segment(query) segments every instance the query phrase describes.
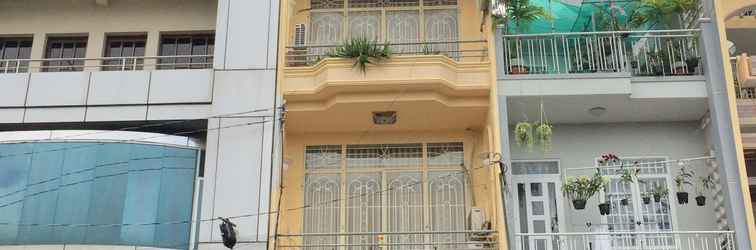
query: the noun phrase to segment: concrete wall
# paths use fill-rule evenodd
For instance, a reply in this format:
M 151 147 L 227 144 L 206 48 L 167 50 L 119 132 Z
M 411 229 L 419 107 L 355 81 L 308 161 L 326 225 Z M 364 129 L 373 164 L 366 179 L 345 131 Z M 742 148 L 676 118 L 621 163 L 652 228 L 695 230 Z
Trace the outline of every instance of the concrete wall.
M 516 145 L 511 129 L 510 134 L 512 148 L 511 152 L 513 160 L 529 160 L 544 159 L 559 160 L 561 173 L 565 174 L 565 169 L 594 166 L 596 158 L 605 153 L 613 153 L 620 156 L 635 157 L 651 156 L 656 157 L 666 157 L 671 160 L 703 156 L 708 154 L 704 130 L 700 129 L 697 122 L 679 122 L 677 123 L 637 123 L 605 124 L 555 125 L 553 129 L 553 146 L 551 151 L 543 153 L 536 148 L 531 152 Z M 678 205 L 674 200 L 674 186 L 670 190 L 677 219 L 675 230 L 687 231 L 704 230 L 717 230 L 716 223 L 712 215 L 714 208 L 709 201 L 705 207 L 699 207 L 692 203 L 685 206 Z M 580 211 L 572 210 L 570 202 L 565 200 L 563 205 L 566 216 L 560 223 L 566 223 L 568 232 L 586 232 L 585 222 L 601 223 L 601 218 L 596 207 L 598 203 L 595 196 L 588 203 L 586 210 Z M 699 176 L 710 171 L 702 164 L 690 164 Z M 669 167 L 673 178 L 678 173 L 677 164 L 671 164 Z M 594 172 L 577 172 L 568 170 L 568 175 L 590 175 Z
M 149 35 L 145 54 L 150 57 L 157 54 L 160 32 L 213 31 L 215 27 L 216 19 L 217 0 L 163 0 L 159 1 L 139 0 L 110 0 L 106 6 L 96 4 L 94 0 L 72 0 L 68 1 L 50 0 L 30 0 L 22 1 L 2 0 L 0 4 L 0 20 L 3 24 L 0 28 L 0 36 L 34 36 L 32 58 L 42 58 L 47 37 L 51 35 L 88 35 L 87 58 L 94 58 L 104 56 L 103 51 L 106 34 L 118 34 L 139 33 Z

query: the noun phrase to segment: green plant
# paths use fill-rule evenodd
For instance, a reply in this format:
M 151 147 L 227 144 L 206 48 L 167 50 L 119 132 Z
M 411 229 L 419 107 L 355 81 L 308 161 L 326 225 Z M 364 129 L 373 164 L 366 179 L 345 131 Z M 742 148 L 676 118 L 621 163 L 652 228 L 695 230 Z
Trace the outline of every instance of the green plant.
M 571 177 L 567 178 L 566 182 L 562 185 L 561 190 L 564 195 L 571 200 L 576 201 L 574 200 L 586 201 L 598 192 L 603 189 L 608 182 L 608 178 L 602 176 L 598 171 L 592 176 L 585 176 Z
M 543 151 L 545 152 L 550 150 L 551 148 L 552 137 L 553 133 L 552 128 L 553 128 L 551 124 L 545 123 L 541 123 L 536 127 L 535 131 L 536 137 L 538 142 L 541 146 Z
M 423 45 L 422 50 L 419 52 L 423 55 L 437 55 L 441 54 L 441 52 L 437 50 L 433 50 L 432 46 L 425 44 L 427 45 Z
M 387 44 L 381 46 L 377 43 L 361 36 L 360 38 L 353 38 L 346 41 L 335 49 L 336 50 L 328 54 L 329 57 L 344 58 L 354 59 L 355 61 L 353 67 L 358 67 L 363 74 L 366 73 L 366 68 L 368 64 L 373 64 L 378 61 L 390 58 L 392 53 L 389 45 Z
M 513 22 L 516 27 L 517 31 L 521 32 L 521 33 L 527 30 L 527 25 L 532 22 L 537 20 L 540 18 L 551 20 L 552 16 L 547 12 L 545 8 L 531 4 L 529 0 L 509 0 L 506 6 L 506 10 L 507 14 Z
M 678 28 L 692 28 L 699 17 L 700 10 L 700 0 L 641 0 L 637 6 L 628 16 L 631 26 L 638 27 L 645 25 L 649 28 L 671 29 Z
M 687 170 L 685 163 L 681 163 L 679 174 L 675 176 L 674 181 L 678 192 L 685 192 L 685 185 L 689 185 L 692 186 L 694 185 L 692 181 L 695 173 L 691 170 Z
M 534 144 L 534 140 L 532 124 L 526 121 L 516 123 L 515 130 L 515 137 L 517 145 L 522 146 L 527 146 L 530 150 Z
M 715 188 L 715 184 L 714 179 L 712 175 L 709 175 L 705 177 L 699 177 L 699 181 L 700 185 L 697 190 L 699 195 L 703 195 L 704 192 L 712 190 Z
M 650 191 L 656 202 L 659 202 L 661 198 L 661 197 L 665 197 L 667 196 L 669 191 L 666 187 L 656 184 L 654 184 L 652 189 Z

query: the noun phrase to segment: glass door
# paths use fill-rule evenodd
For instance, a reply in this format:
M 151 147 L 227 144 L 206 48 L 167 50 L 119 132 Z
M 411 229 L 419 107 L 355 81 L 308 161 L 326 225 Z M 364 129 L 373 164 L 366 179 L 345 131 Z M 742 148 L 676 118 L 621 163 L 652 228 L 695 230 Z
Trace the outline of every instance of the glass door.
M 561 183 L 558 161 L 524 161 L 512 163 L 512 179 L 511 188 L 516 194 L 516 204 L 514 208 L 517 223 L 515 225 L 517 233 L 559 233 L 559 219 L 561 215 L 561 193 L 557 190 Z M 527 237 L 518 237 L 519 243 L 523 250 L 558 250 L 557 242 L 546 236 L 529 236 Z

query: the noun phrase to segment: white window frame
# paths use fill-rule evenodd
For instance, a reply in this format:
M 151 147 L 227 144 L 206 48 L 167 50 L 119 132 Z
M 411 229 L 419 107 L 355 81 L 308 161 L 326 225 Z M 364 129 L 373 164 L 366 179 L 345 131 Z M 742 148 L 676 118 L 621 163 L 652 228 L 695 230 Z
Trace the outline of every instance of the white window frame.
M 672 169 L 670 168 L 669 157 L 665 156 L 650 156 L 619 156 L 620 159 L 640 160 L 647 159 L 659 159 L 665 162 L 666 173 L 660 174 L 639 174 L 639 177 L 644 178 L 664 178 L 667 184 L 667 189 L 669 191 L 666 199 L 669 207 L 671 226 L 671 232 L 679 228 L 677 219 L 676 204 L 674 201 L 672 194 L 673 186 Z M 642 198 L 639 185 L 636 181 L 631 184 L 631 195 L 633 210 L 633 216 L 636 221 L 643 216 L 640 206 L 642 205 Z M 599 199 L 601 203 L 606 202 L 606 193 L 602 190 L 599 194 Z M 599 163 L 601 159 L 599 156 L 594 159 L 594 164 L 597 168 L 601 167 Z M 607 216 L 601 216 L 601 224 L 608 225 Z M 610 178 L 619 178 L 619 175 L 604 175 Z M 667 247 L 659 247 L 659 249 L 667 249 Z M 637 233 L 639 228 L 636 224 L 636 231 Z M 628 246 L 628 249 L 632 249 L 634 246 Z M 679 245 L 679 241 L 674 243 Z M 613 209 L 611 213 L 615 213 Z M 649 248 L 653 250 L 657 248 Z M 662 200 L 666 200 L 663 197 Z
M 442 142 L 402 143 L 396 145 L 420 144 L 422 148 L 422 156 L 421 163 L 417 166 L 408 165 L 400 166 L 356 167 L 348 168 L 347 163 L 347 146 L 362 146 L 358 144 L 307 144 L 305 149 L 309 146 L 341 146 L 341 157 L 338 168 L 323 168 L 309 169 L 305 165 L 305 180 L 309 176 L 338 175 L 340 183 L 339 220 L 338 231 L 333 234 L 348 234 L 347 227 L 347 210 L 349 194 L 348 185 L 348 174 L 379 174 L 381 181 L 381 191 L 386 190 L 388 182 L 388 175 L 394 173 L 411 173 L 420 175 L 421 179 L 423 206 L 422 231 L 431 231 L 431 225 L 430 179 L 429 175 L 434 172 L 450 173 L 459 172 L 463 183 L 463 218 L 465 222 L 462 226 L 467 230 L 466 222 L 472 196 L 468 181 L 468 177 L 465 172 L 468 160 L 468 152 L 464 142 L 460 140 L 450 140 Z M 462 143 L 462 165 L 429 165 L 428 145 L 438 143 Z M 387 217 L 389 205 L 386 195 L 381 195 L 381 231 L 388 231 L 389 222 Z M 349 244 L 348 236 L 341 236 L 337 239 L 338 244 Z M 306 185 L 303 189 L 303 201 L 306 201 L 307 189 Z M 419 236 L 424 238 L 426 242 L 430 242 L 432 235 Z M 307 152 L 304 150 L 302 159 L 306 159 Z M 303 221 L 303 228 L 307 227 Z

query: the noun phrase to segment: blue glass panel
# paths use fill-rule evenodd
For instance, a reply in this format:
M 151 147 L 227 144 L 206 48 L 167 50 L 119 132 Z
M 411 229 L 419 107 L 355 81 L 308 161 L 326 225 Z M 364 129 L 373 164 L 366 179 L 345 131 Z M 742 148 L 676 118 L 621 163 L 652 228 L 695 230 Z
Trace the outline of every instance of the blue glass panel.
M 17 244 L 89 244 L 150 246 L 183 249 L 188 247 L 197 151 L 192 149 L 177 148 L 168 146 L 118 143 L 77 143 L 40 142 L 34 143 L 0 144 L 0 245 Z

